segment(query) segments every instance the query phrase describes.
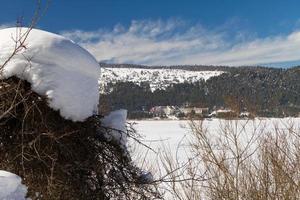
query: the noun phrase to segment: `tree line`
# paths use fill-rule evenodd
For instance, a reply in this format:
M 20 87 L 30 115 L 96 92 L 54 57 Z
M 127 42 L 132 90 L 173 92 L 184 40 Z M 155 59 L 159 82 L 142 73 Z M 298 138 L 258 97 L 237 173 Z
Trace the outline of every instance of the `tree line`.
M 300 112 L 300 67 L 295 67 L 287 69 L 256 67 L 233 67 L 226 69 L 226 72 L 219 76 L 213 77 L 206 81 L 200 81 L 192 83 L 179 83 L 170 85 L 165 90 L 159 89 L 152 92 L 148 82 L 144 82 L 140 84 L 129 82 L 108 83 L 107 86 L 111 92 L 102 95 L 100 102 L 110 109 L 126 108 L 129 112 L 129 117 L 132 112 L 142 111 L 146 111 L 155 106 L 184 106 L 207 107 L 212 110 L 219 108 L 229 108 L 238 111 L 247 111 L 257 116 L 272 117 L 298 116 Z

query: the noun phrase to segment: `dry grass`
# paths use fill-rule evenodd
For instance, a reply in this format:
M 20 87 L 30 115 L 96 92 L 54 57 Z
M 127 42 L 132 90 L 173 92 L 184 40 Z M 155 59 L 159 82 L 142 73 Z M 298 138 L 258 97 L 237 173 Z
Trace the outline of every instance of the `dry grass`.
M 192 156 L 184 166 L 177 164 L 181 162 L 167 154 L 162 159 L 165 170 L 170 173 L 169 177 L 172 181 L 166 185 L 173 199 L 192 200 L 206 199 L 217 200 L 246 200 L 300 199 L 300 129 L 296 127 L 294 123 L 286 123 L 284 128 L 279 128 L 278 124 L 273 124 L 270 130 L 258 123 L 252 125 L 253 121 L 241 122 L 228 120 L 222 123 L 218 133 L 213 133 L 206 129 L 202 122 L 191 122 L 190 126 L 192 134 L 191 145 Z M 246 128 L 249 124 L 252 129 Z

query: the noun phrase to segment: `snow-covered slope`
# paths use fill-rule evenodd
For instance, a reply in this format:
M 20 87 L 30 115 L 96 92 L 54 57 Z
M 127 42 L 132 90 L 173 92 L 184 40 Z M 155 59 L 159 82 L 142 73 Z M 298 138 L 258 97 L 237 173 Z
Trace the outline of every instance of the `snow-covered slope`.
M 133 82 L 139 84 L 143 82 L 148 82 L 152 90 L 153 91 L 157 89 L 163 89 L 170 85 L 175 83 L 194 82 L 201 80 L 201 79 L 206 80 L 214 76 L 217 76 L 225 72 L 222 71 L 196 71 L 177 69 L 156 69 L 134 68 L 102 68 L 101 76 L 100 81 L 101 87 L 110 82 L 112 83 L 121 82 Z
M 100 69 L 99 65 L 93 56 L 85 50 L 73 42 L 61 36 L 41 30 L 34 29 L 30 31 L 27 39 L 25 40 L 24 47 L 4 66 L 3 77 L 0 78 L 8 78 L 14 75 L 31 83 L 32 89 L 39 94 L 47 97 L 49 101 L 49 106 L 55 110 L 59 110 L 60 114 L 65 118 L 75 121 L 82 121 L 97 112 L 97 107 L 99 100 L 98 80 L 100 75 Z M 0 30 L 0 67 L 11 56 L 16 44 L 15 40 L 22 39 L 28 28 L 9 28 Z
M 16 175 L 6 171 L 0 170 L 0 199 L 3 200 L 25 200 L 25 197 L 27 193 L 27 187 L 21 184 L 21 179 L 20 177 Z

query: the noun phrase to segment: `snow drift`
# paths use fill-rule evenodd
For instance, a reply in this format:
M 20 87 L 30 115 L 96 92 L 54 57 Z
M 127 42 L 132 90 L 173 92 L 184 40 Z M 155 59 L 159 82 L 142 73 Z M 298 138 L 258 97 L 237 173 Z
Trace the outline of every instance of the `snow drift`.
M 24 48 L 19 52 L 5 65 L 3 70 L 2 79 L 6 79 L 13 76 L 23 79 L 31 83 L 32 90 L 43 96 L 47 97 L 49 105 L 52 109 L 59 111 L 62 117 L 75 121 L 83 121 L 92 115 L 97 112 L 97 107 L 99 100 L 98 80 L 100 73 L 100 68 L 97 62 L 93 56 L 85 50 L 70 40 L 58 35 L 37 29 L 32 29 L 25 41 Z M 10 57 L 15 48 L 16 42 L 29 28 L 9 28 L 0 30 L 0 67 Z
M 102 119 L 101 120 L 103 126 L 113 129 L 108 133 L 107 133 L 104 135 L 108 141 L 112 141 L 119 144 L 122 148 L 126 149 L 127 145 L 126 125 L 127 114 L 127 110 L 122 109 L 120 110 L 113 111 L 106 116 Z
M 6 171 L 0 170 L 0 199 L 3 200 L 25 200 L 25 197 L 27 193 L 27 187 L 21 184 L 21 179 L 20 177 L 16 175 Z
M 22 200 L 27 191 L 27 197 L 36 198 L 37 193 L 44 199 L 144 199 L 157 194 L 156 188 L 146 184 L 148 175 L 134 164 L 126 148 L 127 137 L 134 136 L 133 130 L 126 128 L 126 110 L 115 111 L 103 118 L 99 115 L 93 115 L 97 110 L 98 99 L 99 95 L 98 84 L 99 66 L 93 57 L 79 46 L 61 36 L 35 29 L 31 31 L 25 43 L 20 42 L 22 48 L 11 58 L 15 48 L 14 37 L 17 31 L 26 32 L 26 28 L 18 29 L 12 28 L 0 30 L 0 82 L 0 168 L 16 172 L 23 180 L 28 189 L 20 185 L 20 179 L 14 175 L 12 180 L 0 176 L 0 199 L 11 200 L 17 199 Z

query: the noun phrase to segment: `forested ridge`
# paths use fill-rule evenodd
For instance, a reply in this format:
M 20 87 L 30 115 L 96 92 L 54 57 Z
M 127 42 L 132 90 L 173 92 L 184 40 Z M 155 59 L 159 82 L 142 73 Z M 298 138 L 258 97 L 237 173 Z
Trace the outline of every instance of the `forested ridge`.
M 278 68 L 254 67 L 231 67 L 197 66 L 174 66 L 179 69 L 200 70 L 221 70 L 226 72 L 218 76 L 213 77 L 206 81 L 199 81 L 192 83 L 183 83 L 173 84 L 169 86 L 164 90 L 160 89 L 151 92 L 148 82 L 138 84 L 131 82 L 120 82 L 107 85 L 111 92 L 106 94 L 102 94 L 103 103 L 111 109 L 124 108 L 128 109 L 130 113 L 143 110 L 146 111 L 155 106 L 184 106 L 207 107 L 211 110 L 219 108 L 228 108 L 240 111 L 248 111 L 258 116 L 276 117 L 289 116 L 298 116 L 300 111 L 300 66 L 286 69 Z M 129 67 L 133 65 L 121 65 L 124 67 Z M 140 67 L 138 64 L 132 67 Z

